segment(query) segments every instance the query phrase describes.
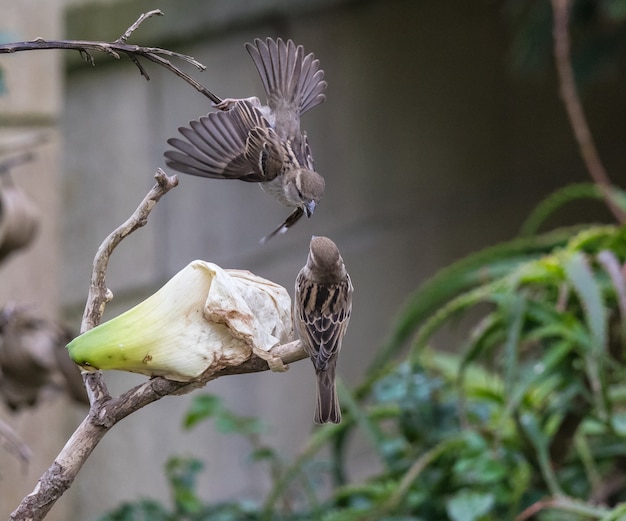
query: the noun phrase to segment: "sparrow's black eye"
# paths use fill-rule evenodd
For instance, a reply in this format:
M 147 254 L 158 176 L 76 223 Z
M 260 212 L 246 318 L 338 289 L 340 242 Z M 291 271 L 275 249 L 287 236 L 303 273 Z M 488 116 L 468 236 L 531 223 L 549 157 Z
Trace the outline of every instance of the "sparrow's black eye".
M 300 189 L 297 188 L 296 191 L 297 189 L 297 194 L 300 199 L 303 199 L 303 195 Z

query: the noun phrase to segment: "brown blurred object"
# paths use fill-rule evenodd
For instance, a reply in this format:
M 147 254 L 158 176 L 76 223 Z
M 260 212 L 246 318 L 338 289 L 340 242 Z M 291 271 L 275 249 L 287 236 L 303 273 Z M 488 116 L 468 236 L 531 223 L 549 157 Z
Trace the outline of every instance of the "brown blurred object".
M 65 392 L 76 402 L 88 404 L 88 399 L 78 367 L 70 359 L 64 346 L 72 339 L 72 334 L 66 329 L 54 323 L 35 316 L 24 309 L 13 306 L 5 306 L 0 312 L 0 399 L 6 403 L 9 408 L 15 411 L 27 407 L 35 405 L 43 392 L 52 391 Z
M 32 242 L 38 230 L 40 217 L 39 212 L 34 203 L 19 187 L 15 186 L 8 174 L 8 170 L 18 164 L 30 161 L 33 156 L 29 153 L 0 161 L 0 262 L 13 251 L 23 248 Z

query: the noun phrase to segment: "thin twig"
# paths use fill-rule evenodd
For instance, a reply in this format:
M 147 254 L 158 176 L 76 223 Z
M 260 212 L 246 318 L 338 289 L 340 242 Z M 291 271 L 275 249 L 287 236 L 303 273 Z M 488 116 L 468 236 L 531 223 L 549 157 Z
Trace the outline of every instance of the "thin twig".
M 149 80 L 149 76 L 139 61 L 139 58 L 144 58 L 165 68 L 184 80 L 214 103 L 219 103 L 223 100 L 170 62 L 162 56 L 172 57 L 188 62 L 200 70 L 206 70 L 205 66 L 190 56 L 165 49 L 154 47 L 146 47 L 125 43 L 133 31 L 145 20 L 153 16 L 160 16 L 164 14 L 158 9 L 141 15 L 135 23 L 129 27 L 123 35 L 113 42 L 97 42 L 78 40 L 66 40 L 50 41 L 39 38 L 29 41 L 0 44 L 0 54 L 4 54 L 30 50 L 63 49 L 77 50 L 86 61 L 91 64 L 95 63 L 89 51 L 103 52 L 118 60 L 122 54 L 137 66 L 142 76 Z
M 621 225 L 626 221 L 626 216 L 619 206 L 615 204 L 611 189 L 611 183 L 606 170 L 600 158 L 588 125 L 587 121 L 576 87 L 575 79 L 570 57 L 569 14 L 571 0 L 551 0 L 554 20 L 553 32 L 555 61 L 559 80 L 559 86 L 565 109 L 583 160 L 592 179 L 599 187 L 609 209 Z
M 147 53 L 141 53 L 141 55 L 148 60 L 158 64 L 180 77 L 195 88 L 197 90 L 211 100 L 213 103 L 218 104 L 223 100 L 208 89 L 188 75 L 173 65 L 167 60 L 155 53 L 149 52 Z
M 30 460 L 32 453 L 29 447 L 24 443 L 16 432 L 8 424 L 1 420 L 0 421 L 0 439 L 5 439 L 5 446 L 8 450 L 10 452 L 14 454 L 26 465 Z
M 145 197 L 133 214 L 107 237 L 100 246 L 95 256 L 89 290 L 80 330 L 81 334 L 99 324 L 106 305 L 112 298 L 112 294 L 106 284 L 106 276 L 110 255 L 124 238 L 137 229 L 145 225 L 149 214 L 159 200 L 164 195 L 178 184 L 178 178 L 174 176 L 170 177 L 162 170 L 158 169 L 155 176 L 157 182 Z M 92 405 L 111 399 L 100 372 L 84 373 L 83 377 L 90 401 Z
M 107 237 L 100 246 L 95 256 L 87 302 L 81 325 L 81 333 L 93 328 L 100 322 L 104 307 L 111 298 L 110 293 L 106 286 L 105 276 L 110 256 L 113 251 L 126 236 L 147 223 L 148 216 L 160 198 L 168 192 L 178 184 L 178 178 L 174 176 L 168 176 L 162 169 L 158 169 L 155 175 L 156 183 L 130 217 Z
M 530 519 L 538 513 L 544 510 L 556 510 L 590 518 L 598 519 L 602 518 L 608 514 L 609 510 L 603 507 L 591 505 L 575 499 L 565 496 L 553 496 L 535 502 L 515 517 L 515 521 L 525 521 Z
M 164 14 L 161 10 L 157 9 L 146 13 L 142 13 L 139 17 L 116 41 L 121 43 L 125 43 L 131 35 L 144 21 L 153 16 L 163 16 Z

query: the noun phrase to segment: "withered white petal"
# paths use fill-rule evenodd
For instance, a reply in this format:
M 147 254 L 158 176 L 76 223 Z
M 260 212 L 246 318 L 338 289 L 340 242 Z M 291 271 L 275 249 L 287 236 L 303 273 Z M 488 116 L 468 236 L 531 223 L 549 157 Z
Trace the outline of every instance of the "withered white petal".
M 274 360 L 269 351 L 273 346 L 290 341 L 293 335 L 290 296 L 283 287 L 245 271 L 223 269 L 213 263 L 197 260 L 192 262 L 177 274 L 156 293 L 130 310 L 76 338 L 67 346 L 72 359 L 85 370 L 106 369 L 123 370 L 153 376 L 160 376 L 179 381 L 188 381 L 197 378 L 207 370 L 243 363 L 253 352 L 267 360 L 273 370 L 285 370 L 280 359 Z

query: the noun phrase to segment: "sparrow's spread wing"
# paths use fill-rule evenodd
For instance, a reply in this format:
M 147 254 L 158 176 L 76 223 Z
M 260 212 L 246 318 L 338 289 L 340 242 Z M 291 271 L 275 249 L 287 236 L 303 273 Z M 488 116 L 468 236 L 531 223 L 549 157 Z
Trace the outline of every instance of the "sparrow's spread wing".
M 297 285 L 299 298 L 296 305 L 296 319 L 299 323 L 300 335 L 307 346 L 307 350 L 313 361 L 317 371 L 326 371 L 330 359 L 340 351 L 342 339 L 348 326 L 351 313 L 351 299 L 352 287 L 349 275 L 338 284 L 316 284 L 309 282 L 302 270 L 297 278 Z
M 280 143 L 275 133 L 257 109 L 244 100 L 236 102 L 230 110 L 214 112 L 190 122 L 188 127 L 182 127 L 178 129 L 185 139 L 171 138 L 167 142 L 176 149 L 165 152 L 166 164 L 180 172 L 204 177 L 226 179 L 237 179 L 248 182 L 265 182 L 273 179 L 280 170 Z

